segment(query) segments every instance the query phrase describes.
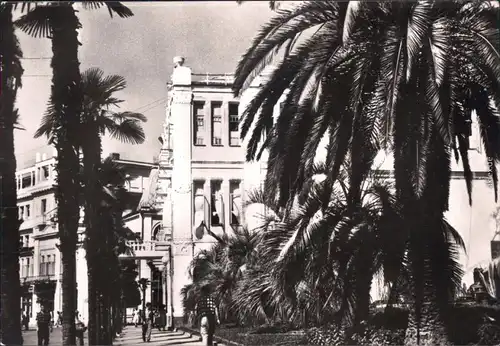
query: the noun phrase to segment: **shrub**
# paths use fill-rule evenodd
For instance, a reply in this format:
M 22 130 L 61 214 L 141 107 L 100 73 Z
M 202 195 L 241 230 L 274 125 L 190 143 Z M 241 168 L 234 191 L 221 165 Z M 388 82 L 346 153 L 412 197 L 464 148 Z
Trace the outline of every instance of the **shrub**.
M 450 341 L 455 344 L 465 345 L 466 344 L 479 344 L 486 345 L 495 344 L 494 340 L 500 340 L 500 334 L 496 326 L 500 321 L 500 306 L 494 306 L 475 304 L 462 304 L 454 306 L 450 309 L 449 322 L 448 324 L 449 328 L 448 333 Z M 484 316 L 489 316 L 495 319 L 497 322 L 487 322 Z M 500 341 L 497 341 L 496 344 L 500 343 Z

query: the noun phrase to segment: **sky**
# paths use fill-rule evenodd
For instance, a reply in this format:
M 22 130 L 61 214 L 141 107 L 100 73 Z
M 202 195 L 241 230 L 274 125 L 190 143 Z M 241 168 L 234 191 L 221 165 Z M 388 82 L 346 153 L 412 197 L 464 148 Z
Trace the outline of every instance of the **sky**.
M 268 2 L 247 2 L 239 6 L 236 1 L 216 2 L 179 2 L 127 3 L 134 13 L 133 17 L 124 20 L 116 16 L 110 18 L 107 9 L 89 11 L 80 9 L 79 16 L 83 26 L 81 33 L 82 45 L 79 52 L 82 71 L 91 67 L 100 67 L 106 75 L 117 74 L 126 78 L 127 88 L 117 96 L 124 100 L 120 110 L 140 111 L 149 119 L 145 126 L 146 140 L 144 144 L 133 146 L 107 138 L 103 142 L 104 155 L 118 151 L 123 158 L 142 161 L 151 161 L 159 152 L 160 145 L 157 139 L 161 132 L 165 115 L 166 85 L 172 72 L 174 56 L 185 56 L 185 65 L 192 68 L 193 73 L 233 73 L 241 55 L 246 51 L 261 25 L 274 15 L 268 7 Z M 46 138 L 33 139 L 45 110 L 50 90 L 51 76 L 50 59 L 52 54 L 50 39 L 35 39 L 18 30 L 18 35 L 25 59 L 22 60 L 24 70 L 23 87 L 18 93 L 17 104 L 21 116 L 20 122 L 26 130 L 15 132 L 16 153 L 19 169 L 34 160 L 36 152 L 48 152 Z

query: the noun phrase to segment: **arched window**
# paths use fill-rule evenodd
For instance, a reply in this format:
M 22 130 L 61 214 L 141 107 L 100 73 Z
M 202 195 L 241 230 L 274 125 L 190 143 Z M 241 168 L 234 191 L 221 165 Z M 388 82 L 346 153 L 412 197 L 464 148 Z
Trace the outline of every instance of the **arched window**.
M 152 240 L 159 241 L 164 241 L 164 234 L 161 223 L 157 223 L 154 227 L 153 225 L 152 238 Z

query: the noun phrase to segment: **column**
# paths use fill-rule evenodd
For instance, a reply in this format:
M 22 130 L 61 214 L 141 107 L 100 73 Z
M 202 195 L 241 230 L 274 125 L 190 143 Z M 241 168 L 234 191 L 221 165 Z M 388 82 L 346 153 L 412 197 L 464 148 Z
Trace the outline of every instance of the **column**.
M 176 66 L 172 77 L 173 87 L 172 91 L 171 120 L 175 127 L 173 134 L 174 147 L 173 156 L 174 165 L 172 172 L 172 197 L 174 210 L 173 217 L 173 236 L 175 240 L 179 240 L 190 241 L 192 232 L 188 225 L 192 225 L 193 194 L 192 189 L 191 164 L 192 130 L 192 101 L 191 78 L 191 69 L 183 66 L 183 59 L 177 58 L 178 65 Z
M 174 326 L 173 320 L 174 320 L 173 310 L 174 308 L 173 302 L 172 271 L 172 255 L 169 249 L 166 256 L 169 258 L 169 262 L 165 264 L 164 273 L 165 284 L 164 287 L 165 291 L 164 291 L 166 299 L 165 306 L 167 318 L 167 328 L 171 330 Z
M 204 105 L 204 109 L 205 133 L 204 142 L 205 146 L 212 146 L 212 113 L 211 100 L 206 100 Z
M 229 147 L 230 143 L 229 128 L 229 114 L 228 109 L 229 105 L 227 101 L 224 101 L 221 106 L 221 113 L 222 117 L 221 121 L 222 133 L 222 138 L 221 138 L 223 147 L 224 146 Z
M 172 313 L 174 321 L 176 325 L 183 320 L 184 314 L 181 291 L 184 286 L 190 283 L 189 274 L 189 266 L 193 256 L 193 245 L 186 243 L 182 245 L 174 244 L 174 249 L 172 262 L 173 266 L 172 275 L 169 281 L 171 285 L 170 292 L 172 299 L 173 310 Z
M 34 248 L 33 265 L 33 276 L 36 277 L 39 275 L 40 257 L 40 242 L 38 239 L 34 239 L 33 244 Z M 33 286 L 32 310 L 32 315 L 30 319 L 30 325 L 36 325 L 36 315 L 40 310 L 40 306 L 37 301 L 38 297 Z M 38 227 L 34 227 L 34 235 L 39 231 Z
M 151 215 L 147 214 L 145 215 L 143 215 L 143 228 L 144 232 L 143 237 L 143 242 L 152 240 L 152 219 Z

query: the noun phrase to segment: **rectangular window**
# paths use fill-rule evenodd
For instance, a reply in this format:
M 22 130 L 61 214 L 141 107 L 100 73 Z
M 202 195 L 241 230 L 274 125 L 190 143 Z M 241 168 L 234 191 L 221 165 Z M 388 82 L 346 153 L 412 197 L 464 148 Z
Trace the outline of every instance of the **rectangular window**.
M 49 166 L 43 166 L 42 169 L 42 179 L 44 180 L 48 180 L 49 178 Z
M 21 278 L 26 276 L 25 273 L 25 259 L 21 258 L 20 261 L 20 276 Z
M 240 181 L 230 181 L 230 199 L 231 221 L 231 225 L 241 225 L 242 205 L 242 199 L 240 187 Z
M 46 213 L 47 209 L 47 199 L 42 199 L 41 202 L 41 213 L 42 215 Z
M 31 186 L 32 186 L 32 172 L 30 172 L 22 175 L 22 179 L 21 188 L 27 188 Z
M 221 187 L 222 183 L 223 182 L 214 180 L 212 181 L 210 186 L 211 190 L 211 200 L 210 205 L 211 209 L 211 226 L 219 226 L 223 224 L 224 220 L 223 209 L 224 211 L 224 205 L 222 195 L 222 191 Z
M 211 106 L 212 131 L 212 145 L 215 146 L 221 146 L 222 144 L 222 103 L 220 102 L 213 102 Z
M 240 144 L 239 127 L 239 115 L 238 110 L 239 104 L 237 103 L 230 103 L 229 106 L 229 142 L 230 146 L 239 146 Z
M 31 259 L 29 258 L 27 258 L 26 261 L 27 261 L 26 264 L 26 276 L 33 276 L 32 269 Z
M 25 217 L 26 219 L 30 217 L 30 205 L 26 205 L 25 208 Z
M 29 241 L 29 235 L 26 235 L 24 238 L 24 247 L 28 247 L 30 246 Z
M 193 136 L 194 140 L 194 145 L 204 145 L 205 129 L 205 114 L 204 112 L 205 102 L 195 101 L 193 106 L 193 110 L 194 118 L 193 116 L 194 125 L 193 123 L 194 132 Z
M 39 272 L 39 274 L 40 276 L 45 275 L 45 256 L 41 256 L 40 264 L 39 269 L 40 274 Z

